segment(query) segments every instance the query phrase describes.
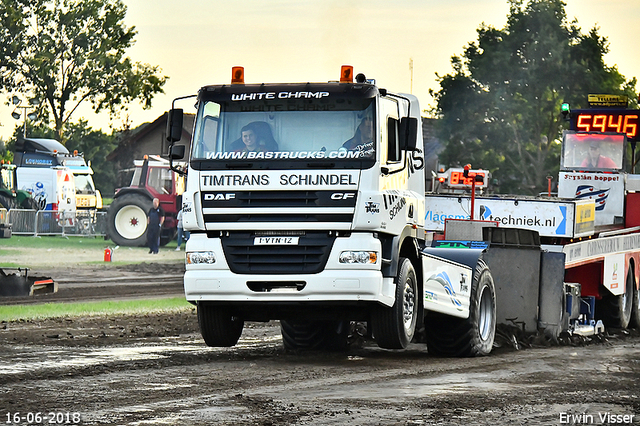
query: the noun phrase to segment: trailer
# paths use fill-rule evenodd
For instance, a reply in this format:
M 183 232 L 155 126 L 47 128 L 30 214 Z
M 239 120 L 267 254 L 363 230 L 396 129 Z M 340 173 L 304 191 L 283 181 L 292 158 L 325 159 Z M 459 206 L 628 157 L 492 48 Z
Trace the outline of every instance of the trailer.
M 575 196 L 559 199 L 475 198 L 475 186 L 486 184 L 487 177 L 466 166 L 457 180 L 462 186 L 456 194 L 426 194 L 420 107 L 415 95 L 391 93 L 360 73 L 353 79 L 353 67 L 343 66 L 340 80 L 326 83 L 245 84 L 243 68 L 233 68 L 231 84 L 202 87 L 196 96 L 198 110 L 187 170 L 174 169 L 189 176 L 182 201 L 184 228 L 192 233 L 186 247 L 185 297 L 197 307 L 200 330 L 207 346 L 235 346 L 246 321 L 280 320 L 284 346 L 293 350 L 346 348 L 350 323 L 364 322 L 380 348 L 403 349 L 415 338 L 416 330 L 424 328 L 429 352 L 450 356 L 479 356 L 491 353 L 498 323 L 516 324 L 527 332 L 543 333 L 554 339 L 561 333 L 594 334 L 604 330 L 592 306 L 598 298 L 587 284 L 583 290 L 578 276 L 565 277 L 565 271 L 580 266 L 565 262 L 572 244 L 599 237 L 598 197 Z M 185 158 L 185 146 L 173 144 L 181 137 L 182 111 L 173 105 L 166 125 L 172 162 Z M 473 192 L 463 186 L 469 181 Z

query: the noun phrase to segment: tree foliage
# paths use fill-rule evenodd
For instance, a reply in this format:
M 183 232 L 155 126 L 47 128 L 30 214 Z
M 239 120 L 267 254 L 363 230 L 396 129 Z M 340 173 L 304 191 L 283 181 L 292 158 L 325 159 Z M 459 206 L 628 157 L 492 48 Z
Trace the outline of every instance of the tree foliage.
M 583 35 L 575 20 L 568 23 L 563 0 L 531 0 L 525 5 L 523 0 L 509 0 L 510 13 L 505 27 L 500 30 L 483 24 L 477 29 L 478 40 L 468 44 L 461 56 L 454 56 L 451 61 L 453 72 L 439 78 L 440 90 L 432 93 L 437 102 L 436 111 L 440 119 L 439 135 L 447 144 L 440 161 L 451 165 L 471 163 L 474 168 L 487 168 L 500 183 L 500 192 L 534 194 L 546 189 L 548 175 L 556 178 L 559 167 L 560 142 L 562 131 L 566 124 L 560 112 L 562 102 L 569 102 L 573 108 L 585 107 L 588 93 L 627 94 L 634 100 L 636 78 L 628 81 L 613 67 L 606 66 L 603 57 L 608 50 L 607 40 L 595 28 Z
M 168 77 L 160 75 L 158 67 L 133 61 L 125 55 L 126 49 L 134 45 L 135 27 L 127 27 L 123 22 L 126 12 L 126 7 L 121 0 L 0 0 L 0 12 L 4 25 L 0 30 L 0 88 L 6 91 L 13 91 L 41 100 L 41 113 L 54 124 L 58 140 L 65 142 L 64 129 L 80 104 L 86 101 L 91 103 L 95 113 L 105 110 L 116 116 L 131 101 L 140 100 L 146 108 L 150 107 L 153 96 L 160 92 Z

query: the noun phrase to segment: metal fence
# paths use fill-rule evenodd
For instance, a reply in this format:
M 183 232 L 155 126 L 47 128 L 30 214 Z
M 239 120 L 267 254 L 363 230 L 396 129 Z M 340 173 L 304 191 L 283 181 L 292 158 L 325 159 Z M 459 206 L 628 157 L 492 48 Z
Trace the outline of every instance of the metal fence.
M 40 210 L 40 211 L 24 209 L 12 209 L 8 211 L 8 217 L 7 221 L 11 224 L 11 233 L 17 235 L 57 235 L 80 236 L 102 236 L 106 235 L 107 212 L 72 211 L 64 212 Z

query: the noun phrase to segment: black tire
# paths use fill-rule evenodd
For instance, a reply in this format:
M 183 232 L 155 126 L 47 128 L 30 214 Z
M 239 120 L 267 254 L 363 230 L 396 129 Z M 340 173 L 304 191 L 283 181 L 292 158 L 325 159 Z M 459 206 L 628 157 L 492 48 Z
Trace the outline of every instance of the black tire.
M 8 211 L 15 207 L 15 200 L 11 197 L 8 196 L 4 194 L 0 194 L 0 208 L 4 208 Z
M 21 208 L 23 209 L 34 210 L 40 210 L 38 204 L 33 198 L 29 197 L 23 200 L 21 204 Z
M 20 275 L 16 274 L 5 275 L 3 272 L 0 276 L 0 296 L 29 296 L 31 292 L 31 285 L 26 278 Z
M 309 351 L 313 350 L 324 351 L 346 351 L 348 346 L 348 338 L 350 321 L 292 321 L 280 320 L 284 348 L 288 351 Z
M 635 328 L 640 329 L 640 291 L 637 287 L 634 278 L 633 287 L 633 300 L 632 307 L 631 318 L 629 326 L 631 328 Z
M 176 238 L 177 232 L 177 228 L 164 228 L 161 230 L 160 239 L 160 246 L 165 246 L 174 239 Z
M 400 258 L 396 280 L 395 301 L 393 307 L 379 306 L 373 311 L 371 316 L 372 332 L 378 346 L 388 349 L 404 349 L 411 341 L 415 332 L 418 314 L 418 289 L 415 271 L 410 260 L 406 258 Z
M 235 345 L 238 341 L 243 329 L 244 322 L 241 318 L 233 316 L 229 310 L 223 307 L 214 306 L 210 305 L 205 302 L 197 302 L 197 310 L 198 322 L 201 333 L 206 345 L 212 347 L 230 347 Z
M 596 314 L 597 318 L 602 320 L 605 327 L 618 328 L 623 329 L 628 327 L 631 321 L 634 293 L 634 284 L 633 269 L 629 267 L 626 279 L 625 293 L 618 295 L 611 294 L 605 289 L 607 293 L 596 305 Z
M 109 236 L 114 243 L 120 246 L 147 246 L 147 213 L 152 207 L 152 200 L 142 195 L 132 194 L 127 194 L 114 200 L 110 206 L 108 211 L 107 230 Z
M 435 356 L 462 357 L 484 356 L 490 354 L 494 341 L 497 321 L 496 312 L 496 296 L 494 283 L 489 267 L 480 259 L 476 266 L 470 298 L 470 310 L 468 319 L 457 318 L 442 314 L 430 313 L 425 317 L 425 330 L 428 350 L 430 354 Z

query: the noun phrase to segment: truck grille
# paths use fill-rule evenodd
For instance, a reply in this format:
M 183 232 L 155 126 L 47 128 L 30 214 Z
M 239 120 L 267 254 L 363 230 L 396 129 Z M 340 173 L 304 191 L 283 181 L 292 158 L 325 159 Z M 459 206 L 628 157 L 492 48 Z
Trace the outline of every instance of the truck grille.
M 256 233 L 252 232 L 233 232 L 221 239 L 226 260 L 232 272 L 240 274 L 307 274 L 318 273 L 323 270 L 336 237 L 331 235 L 327 232 L 306 232 L 298 237 L 298 245 L 254 245 Z
M 202 192 L 202 203 L 204 210 L 204 221 L 209 224 L 214 223 L 255 222 L 333 222 L 352 223 L 356 202 L 356 191 L 341 191 L 320 190 L 316 191 L 236 191 Z

